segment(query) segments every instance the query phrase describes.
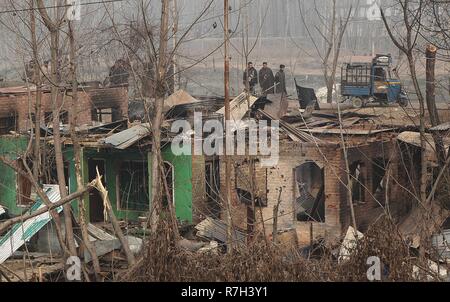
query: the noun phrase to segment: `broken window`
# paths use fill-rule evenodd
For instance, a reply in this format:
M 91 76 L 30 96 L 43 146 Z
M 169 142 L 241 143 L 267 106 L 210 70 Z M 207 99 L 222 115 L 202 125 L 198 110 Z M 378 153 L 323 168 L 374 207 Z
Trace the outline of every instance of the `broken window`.
M 363 203 L 365 200 L 364 192 L 365 184 L 365 180 L 363 172 L 364 165 L 362 162 L 358 161 L 353 163 L 350 166 L 350 170 L 351 180 L 350 178 L 351 183 L 350 183 L 352 194 L 352 201 L 354 202 L 358 202 Z
M 324 176 L 324 170 L 318 166 L 315 162 L 309 161 L 294 169 L 296 198 L 295 203 L 296 220 L 305 222 L 308 221 L 325 222 L 325 196 L 324 191 L 325 187 Z
M 164 161 L 164 176 L 168 191 L 167 189 L 166 191 L 166 187 L 164 183 L 164 178 L 161 182 L 161 187 L 163 191 L 162 197 L 163 196 L 162 202 L 163 200 L 163 207 L 168 207 L 168 203 L 170 199 L 175 207 L 174 185 L 174 179 L 175 181 L 174 173 L 174 169 L 173 165 L 169 162 Z
M 69 124 L 69 118 L 68 111 L 61 111 L 59 115 L 60 123 L 65 125 Z M 53 122 L 53 112 L 51 111 L 47 111 L 49 112 L 44 112 L 44 122 L 46 125 L 54 123 Z M 35 121 L 35 117 L 33 115 L 32 117 L 33 121 Z
M 65 125 L 69 124 L 69 116 L 68 111 L 64 111 L 60 112 L 60 123 L 64 124 Z
M 18 127 L 17 126 L 17 114 L 14 113 L 14 114 L 4 117 L 0 117 L 0 135 L 3 135 L 8 134 L 12 131 L 16 131 Z
M 205 165 L 205 186 L 207 202 L 207 208 L 208 214 L 215 218 L 219 218 L 220 210 L 220 198 L 219 200 L 220 192 L 220 178 L 219 167 L 219 163 L 216 159 L 216 161 L 206 162 Z
M 120 209 L 126 210 L 143 211 L 148 211 L 149 207 L 148 180 L 149 180 L 148 165 L 146 161 L 125 161 L 121 163 L 118 175 L 119 177 L 119 201 Z
M 384 159 L 382 158 L 374 158 L 372 162 L 373 167 L 372 190 L 374 194 L 375 194 L 384 190 L 384 180 L 386 172 L 386 163 Z
M 93 108 L 91 111 L 91 115 L 92 121 L 94 121 L 102 123 L 109 123 L 117 121 L 121 119 L 122 118 L 120 115 L 120 111 L 119 109 L 114 107 L 109 107 L 111 108 Z
M 31 197 L 32 185 L 28 178 L 26 177 L 21 173 L 17 173 L 17 205 L 21 207 L 27 207 L 34 203 Z M 28 173 L 23 162 L 21 158 L 16 161 L 18 169 L 24 173 Z M 32 162 L 28 163 L 27 163 L 31 170 L 32 168 Z
M 51 111 L 49 112 L 45 112 L 44 115 L 44 123 L 47 125 L 51 123 L 52 123 L 53 119 L 53 115 Z

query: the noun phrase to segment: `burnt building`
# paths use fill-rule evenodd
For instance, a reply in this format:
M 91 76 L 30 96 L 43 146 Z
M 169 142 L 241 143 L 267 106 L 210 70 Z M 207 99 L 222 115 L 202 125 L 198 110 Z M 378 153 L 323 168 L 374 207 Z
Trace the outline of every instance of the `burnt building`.
M 112 122 L 127 118 L 128 114 L 128 91 L 127 87 L 103 88 L 83 87 L 78 92 L 77 121 L 77 126 L 88 125 L 92 125 L 98 122 L 105 123 Z M 31 128 L 35 119 L 36 87 L 21 87 L 12 87 L 0 88 L 0 134 L 7 134 L 11 132 L 22 133 L 26 132 Z M 43 88 L 41 102 L 41 118 L 44 126 L 48 126 L 52 124 L 52 112 L 53 105 L 50 91 Z M 68 124 L 69 119 L 68 114 L 69 108 L 71 101 L 71 90 L 63 91 L 58 95 L 57 104 L 60 108 L 60 120 L 62 124 Z

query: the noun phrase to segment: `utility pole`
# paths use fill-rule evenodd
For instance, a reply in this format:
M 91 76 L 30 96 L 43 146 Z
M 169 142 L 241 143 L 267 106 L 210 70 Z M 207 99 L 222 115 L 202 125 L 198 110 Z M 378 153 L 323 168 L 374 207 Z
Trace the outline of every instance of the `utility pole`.
M 224 84 L 225 122 L 224 120 L 226 135 L 226 142 L 230 134 L 227 125 L 231 119 L 230 114 L 230 107 L 229 84 L 229 5 L 228 0 L 224 0 L 224 69 Z M 231 198 L 232 194 L 231 189 L 231 163 L 229 155 L 225 147 L 225 184 L 226 196 L 225 201 L 226 203 L 225 208 L 226 212 L 227 232 L 227 252 L 230 253 L 233 249 L 232 225 L 231 212 Z
M 178 43 L 178 35 L 177 37 L 178 29 L 178 21 L 179 21 L 177 0 L 171 0 L 173 1 L 172 10 L 172 14 L 173 22 L 172 26 L 173 36 L 173 64 L 172 62 L 173 68 L 173 73 L 174 89 L 175 91 L 181 88 L 180 86 L 181 84 L 181 75 L 177 74 L 178 68 L 178 63 L 179 63 L 177 54 L 176 53 L 176 47 Z

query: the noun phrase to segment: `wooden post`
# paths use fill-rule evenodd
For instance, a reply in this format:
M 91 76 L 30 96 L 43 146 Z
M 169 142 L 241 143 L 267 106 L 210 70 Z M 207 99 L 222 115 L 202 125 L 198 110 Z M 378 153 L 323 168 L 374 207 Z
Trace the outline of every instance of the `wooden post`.
M 229 7 L 228 0 L 224 0 L 224 68 L 224 81 L 225 123 L 226 139 L 228 138 L 229 134 L 226 126 L 231 118 L 230 117 L 230 107 L 229 84 Z M 227 251 L 230 252 L 233 250 L 232 233 L 231 205 L 231 198 L 232 194 L 231 189 L 231 160 L 225 147 L 225 182 L 226 196 L 225 201 L 227 229 Z
M 272 238 L 272 242 L 277 245 L 278 224 L 278 216 L 279 208 L 281 201 L 281 197 L 283 188 L 281 186 L 279 189 L 279 194 L 277 202 L 273 209 L 273 223 Z
M 126 256 L 129 267 L 135 264 L 136 261 L 134 256 L 130 249 L 128 242 L 121 229 L 118 221 L 112 208 L 111 203 L 108 196 L 108 192 L 101 181 L 101 177 L 97 166 L 96 168 L 97 177 L 96 180 L 96 187 L 101 195 L 107 212 L 111 223 L 116 234 L 121 244 Z

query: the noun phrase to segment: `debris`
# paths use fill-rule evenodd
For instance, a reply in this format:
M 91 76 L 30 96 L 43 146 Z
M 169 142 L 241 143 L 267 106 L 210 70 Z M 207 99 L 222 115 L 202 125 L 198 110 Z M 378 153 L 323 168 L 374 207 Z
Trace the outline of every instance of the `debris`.
M 105 143 L 114 147 L 114 148 L 123 150 L 131 146 L 143 138 L 150 135 L 151 131 L 150 124 L 145 122 L 144 124 L 140 124 L 123 131 L 110 136 L 102 141 Z
M 0 215 L 2 215 L 6 213 L 6 212 L 2 206 L 0 204 Z
M 290 251 L 298 249 L 299 245 L 299 243 L 297 233 L 295 229 L 289 229 L 285 230 L 280 230 L 277 235 L 277 241 L 282 249 L 286 251 Z
M 348 135 L 367 136 L 373 135 L 386 132 L 390 132 L 394 130 L 396 129 L 378 129 L 380 130 L 372 129 L 374 130 L 368 129 L 369 130 L 361 129 L 344 129 L 343 132 Z M 336 135 L 341 133 L 341 129 L 332 129 L 316 128 L 314 129 L 310 129 L 306 130 L 304 129 L 300 129 L 299 131 L 312 133 L 319 134 L 331 134 Z
M 356 247 L 357 245 L 357 241 L 363 238 L 365 236 L 360 232 L 355 230 L 353 227 L 349 226 L 349 227 L 342 243 L 341 247 L 339 251 L 339 256 L 338 261 L 339 263 L 344 262 L 349 260 L 352 252 Z
M 95 250 L 97 257 L 100 257 L 109 253 L 114 250 L 120 249 L 121 245 L 119 240 L 118 239 L 115 239 L 111 240 L 96 240 L 92 242 L 91 243 L 93 247 Z M 92 261 L 91 255 L 86 248 L 84 251 L 84 259 L 87 263 L 88 262 Z
M 450 122 L 446 122 L 446 123 L 441 124 L 431 128 L 430 127 L 430 131 L 446 131 L 450 130 Z
M 197 236 L 201 238 L 210 239 L 216 240 L 222 243 L 227 243 L 227 227 L 226 223 L 220 220 L 211 218 L 208 217 L 204 220 L 195 226 L 195 228 L 198 232 L 197 231 Z M 244 232 L 234 229 L 232 234 L 234 242 L 242 244 L 245 244 L 246 239 L 246 235 Z
M 413 274 L 414 278 L 420 280 L 420 275 L 421 271 L 425 273 L 428 281 L 437 281 L 436 278 L 437 277 L 442 281 L 448 281 L 448 277 L 447 269 L 433 261 L 429 260 L 427 261 L 428 267 L 425 269 L 415 265 L 413 267 Z
M 136 255 L 136 254 L 140 253 L 143 244 L 143 240 L 140 238 L 129 235 L 125 236 L 125 237 L 127 241 L 131 252 Z
M 0 238 L 0 264 L 6 260 L 26 242 L 30 240 L 36 233 L 52 220 L 51 216 L 49 212 L 46 212 L 22 223 L 16 223 L 9 232 Z M 44 185 L 44 190 L 49 199 L 53 204 L 60 200 L 59 185 Z M 29 214 L 45 206 L 39 198 L 37 200 L 26 214 Z M 62 206 L 55 209 L 58 213 L 62 211 Z
M 450 260 L 450 230 L 443 230 L 443 231 L 439 233 L 432 236 L 432 244 L 433 246 L 437 251 L 440 260 Z
M 114 236 L 101 229 L 90 223 L 87 226 L 87 227 L 89 234 L 89 235 L 93 236 L 95 240 L 108 241 L 117 239 L 118 238 Z
M 179 241 L 179 246 L 184 249 L 191 252 L 195 252 L 206 246 L 207 246 L 207 244 L 206 242 L 202 242 L 190 240 L 184 238 Z
M 168 111 L 172 108 L 179 105 L 187 104 L 191 104 L 196 103 L 201 101 L 199 100 L 198 100 L 193 97 L 183 90 L 178 90 L 167 98 L 164 102 L 164 111 Z
M 315 142 L 319 142 L 320 140 L 313 137 L 308 134 L 296 129 L 287 123 L 281 120 L 278 122 L 280 123 L 280 127 L 284 130 L 293 141 Z M 259 114 L 260 113 L 267 118 L 271 120 L 276 120 L 274 117 L 262 110 L 258 110 Z
M 300 106 L 300 109 L 306 109 L 310 104 L 314 104 L 314 109 L 316 110 L 320 110 L 319 104 L 318 103 L 318 99 L 315 93 L 314 89 L 310 88 L 303 87 L 298 85 L 295 79 L 294 79 L 297 91 L 298 98 Z
M 249 96 L 247 102 L 247 93 L 243 92 L 238 96 L 230 102 L 230 114 L 231 120 L 235 121 L 239 121 L 243 119 L 243 118 L 250 109 L 253 104 L 257 101 L 257 98 L 253 96 Z M 216 112 L 225 116 L 225 107 L 224 107 Z
M 216 254 L 216 256 L 219 252 L 219 243 L 216 241 L 211 241 L 209 244 L 209 245 L 203 247 L 198 250 L 199 253 L 209 253 Z
M 259 109 L 263 110 L 278 120 L 287 114 L 288 108 L 288 102 L 286 96 L 283 94 L 269 94 L 269 95 L 261 97 L 252 105 L 252 110 Z

